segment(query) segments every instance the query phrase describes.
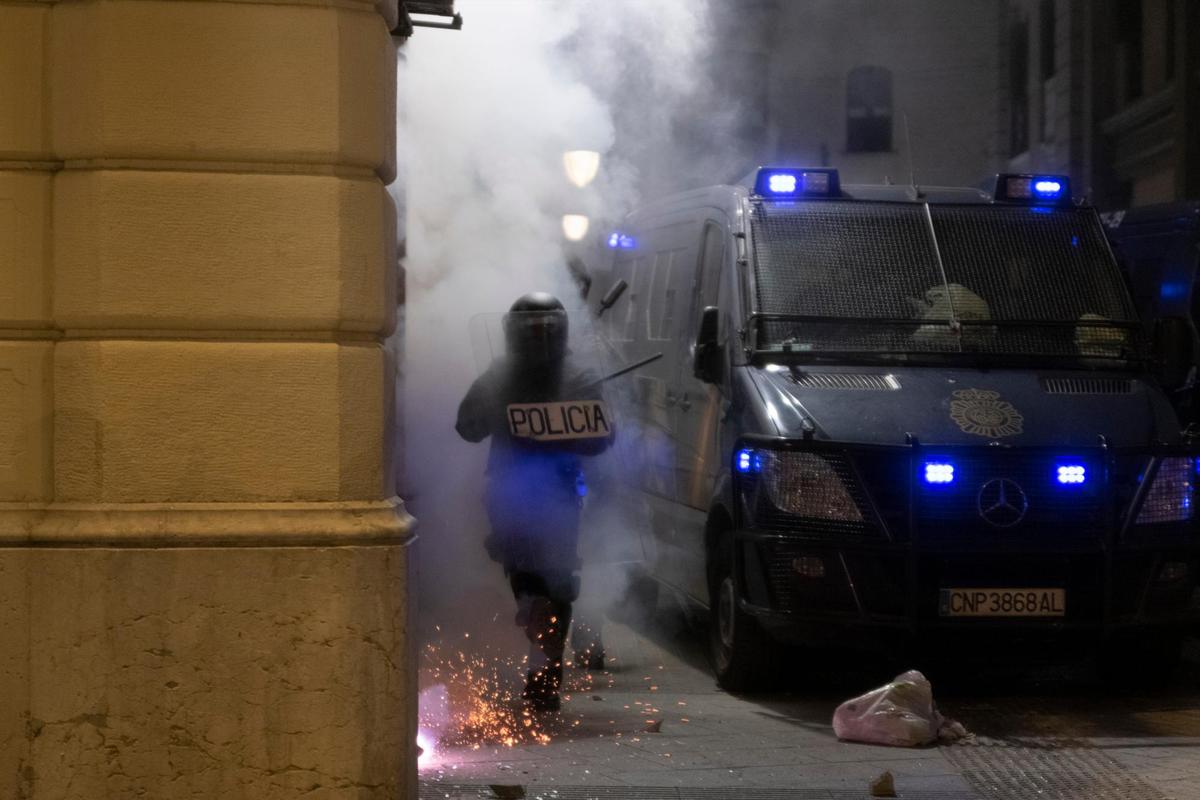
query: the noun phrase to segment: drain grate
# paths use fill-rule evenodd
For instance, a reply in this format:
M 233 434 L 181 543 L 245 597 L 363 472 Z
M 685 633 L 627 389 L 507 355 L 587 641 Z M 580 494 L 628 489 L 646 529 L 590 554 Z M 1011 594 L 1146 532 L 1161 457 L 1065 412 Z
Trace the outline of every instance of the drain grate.
M 975 743 L 944 747 L 941 751 L 982 798 L 989 800 L 1012 800 L 1035 797 L 1041 800 L 1165 800 L 1165 796 L 1100 750 L 1076 744 L 1070 740 L 1023 741 L 1016 743 L 982 738 Z
M 500 800 L 504 797 L 520 796 L 527 800 L 862 800 L 869 797 L 866 791 L 832 789 L 727 787 L 693 788 L 630 786 L 594 787 L 544 786 L 500 787 L 503 793 L 497 794 L 489 785 L 451 784 L 432 782 L 421 782 L 419 800 Z M 902 791 L 898 792 L 900 800 L 976 800 L 957 791 Z M 517 787 L 524 791 L 523 795 L 512 793 Z

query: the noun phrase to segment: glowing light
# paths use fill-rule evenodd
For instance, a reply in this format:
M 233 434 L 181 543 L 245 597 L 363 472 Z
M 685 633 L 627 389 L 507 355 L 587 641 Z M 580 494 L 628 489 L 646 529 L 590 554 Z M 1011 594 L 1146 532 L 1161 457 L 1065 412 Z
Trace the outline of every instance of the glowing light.
M 586 215 L 570 214 L 562 216 L 562 228 L 565 238 L 569 241 L 576 242 L 582 240 L 587 234 L 589 227 L 589 219 Z
M 1057 480 L 1060 484 L 1069 485 L 1074 485 L 1083 484 L 1086 480 L 1086 468 L 1082 465 L 1069 464 L 1057 466 Z
M 754 193 L 758 195 L 779 198 L 818 197 L 828 197 L 840 194 L 840 185 L 837 170 L 823 168 L 803 169 L 781 168 L 760 168 L 755 175 Z
M 949 484 L 953 482 L 955 477 L 955 469 L 952 464 L 943 462 L 926 462 L 924 466 L 924 478 L 926 482 L 930 484 Z
M 737 452 L 735 462 L 737 470 L 742 473 L 748 473 L 754 470 L 758 463 L 758 460 L 752 450 L 748 449 L 743 449 Z
M 1186 297 L 1189 287 L 1189 283 L 1179 282 L 1168 282 L 1163 282 L 1160 288 L 1160 297 L 1164 300 L 1171 300 Z
M 600 161 L 600 155 L 597 151 L 581 150 L 574 150 L 563 153 L 563 162 L 565 171 L 569 181 L 579 188 L 585 187 L 592 182 L 597 175 Z
M 435 764 L 440 768 L 453 762 L 458 748 L 476 749 L 485 746 L 514 747 L 525 744 L 548 744 L 552 737 L 546 721 L 520 702 L 519 688 L 528 668 L 527 658 L 514 653 L 499 653 L 486 646 L 478 646 L 472 651 L 461 650 L 447 642 L 430 642 L 422 650 L 421 681 L 436 684 L 419 693 L 418 745 L 434 744 L 433 756 L 419 756 L 419 765 Z M 592 672 L 573 671 L 563 686 L 565 701 L 573 691 L 591 691 Z
M 768 179 L 768 187 L 771 192 L 776 193 L 794 193 L 796 189 L 797 179 L 795 174 L 778 173 L 776 174 L 771 174 Z
M 1070 188 L 1069 179 L 1065 176 L 1001 175 L 997 187 L 996 200 L 1023 201 L 1035 203 L 1049 203 L 1055 205 L 1066 202 L 1070 196 Z
M 418 756 L 418 767 L 419 769 L 429 766 L 434 762 L 436 755 L 436 743 L 434 737 L 428 732 L 424 730 L 419 730 L 417 734 L 416 741 L 417 745 L 420 750 Z
M 632 249 L 636 248 L 636 241 L 633 237 L 623 234 L 618 231 L 611 233 L 607 240 L 608 247 L 615 249 Z

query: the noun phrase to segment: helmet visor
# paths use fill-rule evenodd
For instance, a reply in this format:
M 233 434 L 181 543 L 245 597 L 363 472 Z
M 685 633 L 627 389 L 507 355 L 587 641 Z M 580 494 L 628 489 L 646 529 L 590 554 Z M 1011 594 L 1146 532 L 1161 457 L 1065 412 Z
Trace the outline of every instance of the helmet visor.
M 504 326 L 508 352 L 514 359 L 535 361 L 545 361 L 560 358 L 565 354 L 567 337 L 567 316 L 564 310 L 548 311 L 510 312 L 505 315 Z

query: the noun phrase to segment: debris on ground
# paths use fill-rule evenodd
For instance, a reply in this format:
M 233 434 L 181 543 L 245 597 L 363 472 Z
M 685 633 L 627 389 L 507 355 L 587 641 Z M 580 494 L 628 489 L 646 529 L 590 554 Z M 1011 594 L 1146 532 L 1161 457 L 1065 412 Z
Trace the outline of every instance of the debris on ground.
M 662 720 L 647 720 L 645 724 L 644 731 L 650 733 L 659 733 L 661 730 Z
M 937 741 L 953 741 L 968 735 L 964 727 L 958 723 L 947 719 L 939 713 L 933 700 L 931 685 L 922 673 L 913 669 L 898 676 L 892 682 L 843 703 L 836 709 L 833 718 L 834 731 L 839 740 L 894 746 L 910 747 L 927 745 Z
M 887 798 L 893 798 L 897 797 L 893 776 L 890 771 L 885 771 L 877 778 L 872 781 L 870 785 L 870 793 L 871 797 Z

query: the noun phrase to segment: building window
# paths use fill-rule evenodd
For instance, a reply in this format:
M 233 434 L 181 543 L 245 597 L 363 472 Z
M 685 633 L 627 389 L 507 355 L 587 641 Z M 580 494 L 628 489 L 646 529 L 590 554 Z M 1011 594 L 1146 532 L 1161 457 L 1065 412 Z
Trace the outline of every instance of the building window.
M 1018 156 L 1029 149 L 1029 23 L 1024 19 L 1013 22 L 1009 39 L 1009 73 L 1011 98 L 1010 119 L 1010 156 Z
M 890 70 L 875 66 L 859 66 L 850 71 L 847 80 L 847 151 L 852 153 L 873 152 L 886 152 L 892 150 L 892 119 L 893 115 L 892 78 Z

